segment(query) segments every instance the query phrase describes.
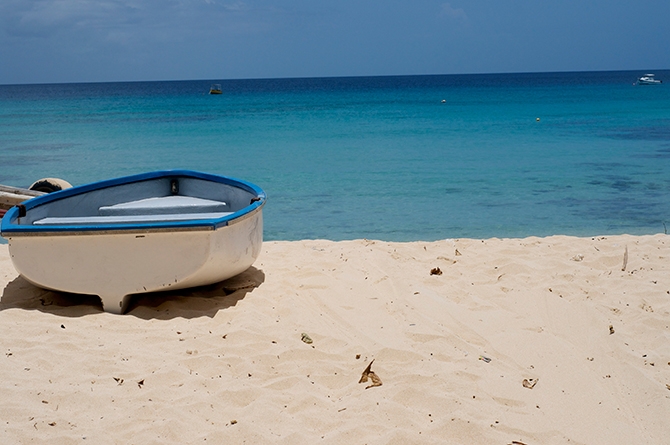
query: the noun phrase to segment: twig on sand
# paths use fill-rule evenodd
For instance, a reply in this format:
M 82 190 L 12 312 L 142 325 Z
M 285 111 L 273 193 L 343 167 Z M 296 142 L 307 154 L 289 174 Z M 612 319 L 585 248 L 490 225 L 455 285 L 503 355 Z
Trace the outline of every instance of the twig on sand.
M 624 272 L 627 266 L 628 258 L 628 250 L 626 245 L 625 249 L 623 261 L 623 265 L 621 270 Z

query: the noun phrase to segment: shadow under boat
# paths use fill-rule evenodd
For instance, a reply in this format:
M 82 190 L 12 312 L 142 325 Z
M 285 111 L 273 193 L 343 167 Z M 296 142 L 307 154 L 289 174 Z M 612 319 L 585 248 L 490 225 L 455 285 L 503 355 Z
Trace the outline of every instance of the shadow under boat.
M 167 320 L 175 318 L 196 318 L 206 316 L 212 318 L 220 311 L 233 307 L 249 293 L 263 284 L 266 276 L 263 271 L 253 266 L 235 277 L 209 285 L 179 290 L 145 293 L 132 295 L 126 313 L 128 315 L 143 319 L 156 319 Z M 14 308 L 39 311 L 66 317 L 79 317 L 103 312 L 101 300 L 98 296 L 67 293 L 42 289 L 25 280 L 21 275 L 7 284 L 0 299 L 0 311 Z

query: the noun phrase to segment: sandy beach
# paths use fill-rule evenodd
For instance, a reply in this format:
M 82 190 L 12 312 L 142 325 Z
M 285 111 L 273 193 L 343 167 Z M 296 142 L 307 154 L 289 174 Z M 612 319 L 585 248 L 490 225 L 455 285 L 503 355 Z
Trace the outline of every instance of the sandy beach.
M 4 444 L 189 444 L 193 443 L 370 444 L 670 444 L 670 236 L 624 236 L 464 240 L 397 243 L 365 240 L 343 241 L 266 242 L 255 265 L 239 277 L 205 288 L 135 297 L 126 316 L 104 313 L 96 297 L 61 294 L 36 288 L 16 274 L 6 245 L 0 245 L 2 354 L 0 358 L 0 441 Z M 362 373 L 371 362 L 373 375 L 361 383 Z

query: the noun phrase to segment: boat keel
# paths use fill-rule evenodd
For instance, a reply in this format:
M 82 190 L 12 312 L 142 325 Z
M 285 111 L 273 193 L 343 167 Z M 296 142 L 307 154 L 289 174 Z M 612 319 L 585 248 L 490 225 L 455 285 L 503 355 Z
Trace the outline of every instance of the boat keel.
M 105 312 L 117 314 L 121 314 L 125 313 L 129 303 L 130 299 L 130 295 L 127 295 L 119 297 L 118 295 L 109 296 L 99 295 L 102 303 L 103 309 Z

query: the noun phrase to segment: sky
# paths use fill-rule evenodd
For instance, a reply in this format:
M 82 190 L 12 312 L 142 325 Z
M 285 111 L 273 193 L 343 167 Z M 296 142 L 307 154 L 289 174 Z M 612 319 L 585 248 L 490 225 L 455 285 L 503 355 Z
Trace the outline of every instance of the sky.
M 220 79 L 486 73 L 670 69 L 670 0 L 585 0 L 329 0 L 0 0 L 0 84 Z

